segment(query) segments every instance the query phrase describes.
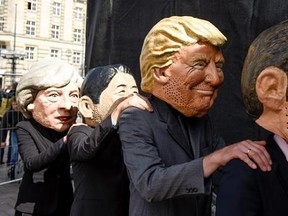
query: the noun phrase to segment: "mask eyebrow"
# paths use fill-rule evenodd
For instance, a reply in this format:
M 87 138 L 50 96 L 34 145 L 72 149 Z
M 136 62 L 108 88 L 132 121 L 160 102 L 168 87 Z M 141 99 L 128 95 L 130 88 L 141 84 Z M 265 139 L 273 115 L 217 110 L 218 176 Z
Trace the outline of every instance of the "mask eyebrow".
M 122 87 L 126 87 L 126 85 L 124 84 L 119 84 L 121 85 L 117 85 L 116 88 Z
M 192 63 L 199 61 L 202 61 L 209 62 L 210 60 L 209 56 L 208 56 L 204 54 L 199 54 L 194 56 L 188 59 L 190 60 L 187 62 Z

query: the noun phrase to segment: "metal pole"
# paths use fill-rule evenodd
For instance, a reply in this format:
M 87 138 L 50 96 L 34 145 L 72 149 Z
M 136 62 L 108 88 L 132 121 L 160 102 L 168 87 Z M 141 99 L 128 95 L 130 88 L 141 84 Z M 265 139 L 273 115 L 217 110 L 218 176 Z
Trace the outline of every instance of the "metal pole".
M 16 28 L 17 22 L 16 24 L 17 20 L 17 4 L 15 4 L 15 13 L 14 28 L 14 40 L 13 49 L 12 64 L 12 83 L 16 82 L 15 81 L 16 67 L 16 57 L 17 59 L 15 51 L 16 49 Z
M 15 53 L 16 43 L 16 29 L 17 15 L 17 4 L 15 4 L 15 12 L 14 27 L 14 43 L 13 50 Z

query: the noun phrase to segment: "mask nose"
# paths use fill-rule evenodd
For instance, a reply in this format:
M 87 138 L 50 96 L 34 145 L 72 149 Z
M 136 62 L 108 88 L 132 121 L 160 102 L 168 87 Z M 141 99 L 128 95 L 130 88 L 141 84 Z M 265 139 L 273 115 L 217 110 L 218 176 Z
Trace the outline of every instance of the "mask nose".
M 75 103 L 71 101 L 70 97 L 64 96 L 65 97 L 61 98 L 61 100 L 59 104 L 59 107 L 64 109 L 69 110 L 74 106 L 75 106 Z
M 218 86 L 222 84 L 224 77 L 223 71 L 218 69 L 217 68 L 215 64 L 214 64 L 210 66 L 207 73 L 206 78 L 206 82 L 210 83 L 213 86 Z

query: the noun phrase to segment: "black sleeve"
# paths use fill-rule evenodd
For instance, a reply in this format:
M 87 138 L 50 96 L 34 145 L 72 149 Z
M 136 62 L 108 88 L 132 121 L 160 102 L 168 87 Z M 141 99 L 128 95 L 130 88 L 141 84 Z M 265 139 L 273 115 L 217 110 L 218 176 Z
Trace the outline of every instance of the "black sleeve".
M 91 159 L 98 151 L 100 147 L 104 144 L 107 137 L 116 133 L 117 129 L 112 125 L 111 118 L 107 117 L 100 125 L 98 125 L 94 128 L 84 125 L 77 126 L 73 126 L 67 136 L 67 145 L 70 156 L 70 161 L 83 161 Z
M 61 142 L 63 142 L 62 139 L 58 140 L 58 141 L 51 145 L 46 149 L 40 151 L 37 147 L 37 142 L 41 142 L 41 140 L 35 140 L 31 134 L 26 129 L 21 127 L 17 127 L 16 131 L 18 138 L 18 145 L 19 153 L 27 169 L 31 170 L 29 171 L 37 172 L 43 169 L 48 167 L 62 152 L 62 147 Z

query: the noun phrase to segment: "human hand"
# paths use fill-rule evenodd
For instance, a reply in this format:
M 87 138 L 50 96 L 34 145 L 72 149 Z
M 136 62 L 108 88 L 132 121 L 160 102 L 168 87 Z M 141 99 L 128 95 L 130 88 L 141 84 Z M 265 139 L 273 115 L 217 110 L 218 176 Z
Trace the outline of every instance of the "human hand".
M 257 141 L 246 140 L 230 145 L 222 149 L 223 153 L 224 161 L 225 164 L 229 162 L 231 160 L 237 158 L 241 159 L 243 161 L 249 166 L 253 169 L 256 169 L 258 164 L 258 167 L 263 171 L 271 171 L 271 166 L 272 162 L 270 156 L 267 151 L 265 147 L 266 143 L 265 141 Z
M 133 106 L 143 110 L 146 110 L 152 112 L 153 110 L 153 109 L 150 103 L 146 97 L 140 95 L 140 94 L 135 93 L 131 95 L 130 95 L 119 103 L 116 108 L 115 108 L 111 114 L 111 116 L 117 123 L 121 113 L 127 108 Z
M 270 171 L 272 163 L 270 156 L 267 151 L 265 147 L 266 143 L 265 141 L 257 141 L 245 140 L 237 143 L 232 144 L 214 152 L 209 155 L 205 156 L 203 160 L 203 164 L 204 176 L 207 177 L 211 175 L 214 171 L 220 167 L 225 165 L 233 159 L 239 159 L 243 161 L 250 167 L 253 169 L 257 169 L 257 165 L 263 171 Z
M 130 95 L 117 106 L 120 110 L 121 112 L 127 108 L 133 106 L 143 110 L 151 111 L 149 112 L 153 111 L 153 109 L 150 103 L 147 98 L 137 93 L 134 93 Z

